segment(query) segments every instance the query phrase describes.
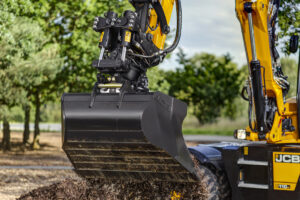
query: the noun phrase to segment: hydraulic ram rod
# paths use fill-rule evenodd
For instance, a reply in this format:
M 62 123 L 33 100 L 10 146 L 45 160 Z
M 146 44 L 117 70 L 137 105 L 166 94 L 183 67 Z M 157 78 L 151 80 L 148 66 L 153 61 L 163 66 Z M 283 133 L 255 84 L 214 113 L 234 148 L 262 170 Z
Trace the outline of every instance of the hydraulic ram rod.
M 250 12 L 248 12 L 248 18 L 249 26 L 250 38 L 251 42 L 252 56 L 252 61 L 257 61 L 256 49 L 255 40 L 253 25 L 252 13 Z

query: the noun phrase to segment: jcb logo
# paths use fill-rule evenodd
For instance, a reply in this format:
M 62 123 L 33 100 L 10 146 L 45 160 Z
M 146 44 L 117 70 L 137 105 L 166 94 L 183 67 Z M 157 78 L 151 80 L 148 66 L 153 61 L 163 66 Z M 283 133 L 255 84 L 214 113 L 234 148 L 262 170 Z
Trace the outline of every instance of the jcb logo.
M 296 155 L 282 154 L 276 154 L 275 157 L 275 162 L 280 163 L 300 163 L 300 155 Z

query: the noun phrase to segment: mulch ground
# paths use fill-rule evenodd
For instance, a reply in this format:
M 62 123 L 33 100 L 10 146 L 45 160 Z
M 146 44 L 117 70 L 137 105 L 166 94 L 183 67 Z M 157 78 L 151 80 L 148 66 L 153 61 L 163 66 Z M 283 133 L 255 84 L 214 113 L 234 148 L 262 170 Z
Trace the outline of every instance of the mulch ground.
M 142 182 L 137 183 L 133 182 L 123 182 L 119 181 L 113 182 L 104 181 L 99 180 L 91 182 L 87 182 L 78 177 L 72 170 L 37 170 L 15 169 L 0 169 L 0 199 L 7 200 L 19 199 L 22 200 L 52 200 L 56 199 L 73 200 L 163 200 L 167 199 L 176 200 L 182 199 L 193 200 L 191 199 L 200 200 L 205 199 L 205 190 L 200 183 L 191 183 L 187 184 Z M 5 166 L 9 165 L 22 166 L 72 166 L 61 148 L 61 135 L 58 133 L 42 133 L 41 138 L 41 149 L 37 151 L 23 150 L 17 145 L 13 145 L 13 151 L 4 153 L 0 151 L 0 165 Z M 22 138 L 20 133 L 12 133 L 12 140 L 13 144 L 19 144 Z
M 64 181 L 44 187 L 39 188 L 21 196 L 18 200 L 40 200 L 45 199 L 54 200 L 58 199 L 71 200 L 171 200 L 179 200 L 183 199 L 192 200 L 192 199 L 199 200 L 205 199 L 205 191 L 200 184 L 194 183 L 170 183 L 162 182 L 158 183 L 148 182 L 142 182 L 138 183 L 134 182 L 127 182 L 117 181 L 112 183 L 102 180 L 98 180 L 91 183 L 86 181 L 69 179 Z

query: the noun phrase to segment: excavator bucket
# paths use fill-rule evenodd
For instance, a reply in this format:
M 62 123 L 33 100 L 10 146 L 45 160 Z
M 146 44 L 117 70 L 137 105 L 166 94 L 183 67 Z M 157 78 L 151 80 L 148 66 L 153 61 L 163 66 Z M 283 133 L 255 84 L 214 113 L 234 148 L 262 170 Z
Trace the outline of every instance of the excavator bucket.
M 186 115 L 187 108 L 186 104 L 176 99 L 159 92 L 146 94 L 125 94 L 123 98 L 118 94 L 105 94 L 97 95 L 93 107 L 89 107 L 91 100 L 90 94 L 64 94 L 62 100 L 63 148 L 75 169 L 76 173 L 87 179 L 118 179 L 141 181 L 146 180 L 180 182 L 194 182 L 198 180 L 197 174 L 182 135 L 182 123 Z

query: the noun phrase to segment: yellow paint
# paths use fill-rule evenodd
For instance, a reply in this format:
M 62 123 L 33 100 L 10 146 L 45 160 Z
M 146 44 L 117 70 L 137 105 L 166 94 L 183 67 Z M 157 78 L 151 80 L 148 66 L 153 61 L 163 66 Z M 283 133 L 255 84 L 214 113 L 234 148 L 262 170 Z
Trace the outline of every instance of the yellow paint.
M 265 140 L 269 143 L 277 144 L 284 143 L 300 143 L 299 135 L 298 134 L 297 120 L 296 101 L 290 101 L 284 102 L 282 91 L 281 87 L 275 82 L 273 74 L 273 70 L 270 44 L 270 40 L 268 30 L 268 21 L 270 17 L 269 6 L 270 0 L 258 0 L 252 4 L 253 13 L 252 13 L 257 57 L 261 64 L 265 69 L 265 76 L 264 78 L 262 69 L 262 82 L 265 78 L 268 98 L 276 98 L 276 102 L 278 111 L 276 112 L 273 125 L 271 131 L 267 135 Z M 249 29 L 248 18 L 247 14 L 244 10 L 244 3 L 252 1 L 250 0 L 236 0 L 236 13 L 241 25 L 242 32 L 246 49 L 248 64 L 250 64 L 252 57 L 251 45 Z M 296 130 L 293 132 L 282 133 L 282 119 L 286 118 L 290 118 Z M 259 141 L 258 133 L 251 131 L 249 127 L 245 128 L 250 134 L 247 138 L 247 140 L 254 141 Z
M 248 155 L 249 154 L 249 150 L 247 146 L 245 146 L 244 149 L 244 155 Z
M 181 200 L 182 198 L 182 194 L 180 193 L 178 193 L 174 191 L 172 191 L 171 194 L 171 200 Z
M 126 31 L 125 36 L 125 41 L 127 42 L 131 42 L 131 32 L 130 31 Z
M 240 170 L 240 173 L 239 176 L 241 182 L 243 179 L 243 174 L 242 170 Z
M 104 31 L 103 31 L 100 36 L 100 41 L 98 42 L 102 42 L 103 40 L 104 35 Z
M 118 83 L 110 83 L 108 84 L 100 84 L 99 83 L 98 88 L 111 88 L 109 89 L 117 88 L 121 88 L 122 86 L 122 84 Z
M 289 162 L 280 162 L 276 161 L 276 158 L 281 158 L 278 156 L 285 156 L 283 155 L 294 156 L 300 156 L 300 153 L 277 152 L 273 152 L 273 172 L 274 190 L 278 190 L 295 191 L 296 186 L 298 182 L 300 174 L 300 162 L 296 162 L 299 160 L 297 159 L 294 160 L 295 163 Z M 286 159 L 289 161 L 292 159 Z
M 159 25 L 155 31 L 153 31 L 149 28 L 147 32 L 152 34 L 153 36 L 153 42 L 159 49 L 163 49 L 164 47 L 165 42 L 166 38 L 166 34 L 163 34 L 161 29 Z M 175 0 L 161 0 L 161 4 L 165 14 L 168 25 L 170 22 L 173 9 Z M 157 24 L 158 18 L 156 13 L 154 9 L 152 9 L 150 15 L 150 22 L 149 24 L 152 29 L 155 29 Z

